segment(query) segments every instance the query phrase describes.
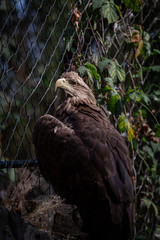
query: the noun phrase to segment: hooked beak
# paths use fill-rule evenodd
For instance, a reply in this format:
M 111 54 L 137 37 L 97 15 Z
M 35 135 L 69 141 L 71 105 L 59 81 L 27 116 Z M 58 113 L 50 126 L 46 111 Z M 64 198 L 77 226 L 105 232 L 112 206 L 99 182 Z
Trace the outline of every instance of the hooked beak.
M 69 86 L 65 78 L 61 78 L 57 80 L 55 84 L 55 91 L 58 89 L 56 88 L 69 89 Z

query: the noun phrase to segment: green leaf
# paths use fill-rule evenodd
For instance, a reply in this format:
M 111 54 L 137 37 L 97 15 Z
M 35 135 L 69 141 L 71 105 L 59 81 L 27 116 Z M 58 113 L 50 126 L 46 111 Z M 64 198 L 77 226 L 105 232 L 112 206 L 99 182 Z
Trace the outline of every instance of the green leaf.
M 118 127 L 121 132 L 125 132 L 127 128 L 127 123 L 126 123 L 124 114 L 123 114 L 119 116 L 118 121 Z
M 152 206 L 154 209 L 155 215 L 157 218 L 158 214 L 158 209 L 156 205 L 150 200 L 145 198 L 142 198 L 142 200 L 144 204 L 148 209 Z
M 141 52 L 143 57 L 146 57 L 147 54 L 149 56 L 151 54 L 151 50 L 150 35 L 146 32 L 144 30 L 143 35 L 143 48 Z
M 84 66 L 80 66 L 78 69 L 78 71 L 81 77 L 82 75 L 82 77 L 86 74 L 87 74 L 91 82 L 93 83 L 93 79 L 91 74 L 89 70 L 85 67 Z
M 117 60 L 113 61 L 112 61 L 108 70 L 109 72 L 110 77 L 112 78 L 114 82 L 118 82 L 116 81 L 119 80 L 121 82 L 125 80 L 125 73 L 124 69 L 120 66 Z
M 142 68 L 143 72 L 150 70 L 158 72 L 160 72 L 160 66 L 159 65 L 155 65 L 155 66 L 144 67 Z
M 129 98 L 132 100 L 136 101 L 140 101 L 141 100 L 139 94 L 137 92 L 133 92 L 129 94 Z
M 127 93 L 125 97 L 126 101 L 128 101 L 132 100 L 136 102 L 136 101 L 140 102 L 142 99 L 147 105 L 150 101 L 150 100 L 148 96 L 141 90 L 141 91 L 138 89 L 130 89 Z
M 114 114 L 115 114 L 115 107 L 117 102 L 119 98 L 118 94 L 117 94 L 113 91 L 112 90 L 109 94 L 108 109 L 110 111 Z
M 116 59 L 117 73 L 117 77 L 120 82 L 124 81 L 125 79 L 125 72 L 123 68 L 121 67 L 117 61 Z
M 93 78 L 99 80 L 100 78 L 100 76 L 97 71 L 96 67 L 88 62 L 85 64 L 85 66 L 90 72 Z
M 116 89 L 114 87 L 114 86 L 112 78 L 106 77 L 108 78 L 104 78 L 104 80 L 108 83 L 108 87 L 109 85 L 112 90 Z
M 157 65 L 153 66 L 150 66 L 149 69 L 151 69 L 153 71 L 160 72 L 160 66 L 159 65 L 155 66 Z
M 115 7 L 117 10 L 121 18 L 123 17 L 120 9 L 118 5 L 115 5 Z
M 107 1 L 106 4 L 105 3 L 102 7 L 102 13 L 103 17 L 108 19 L 108 24 L 112 23 L 116 21 L 117 21 L 118 17 L 118 14 L 117 16 L 115 5 L 113 1 L 111 0 L 109 1 Z
M 92 77 L 92 79 L 96 80 L 96 84 L 98 89 L 100 89 L 101 85 L 101 78 L 97 71 L 96 67 L 88 62 L 85 64 L 85 67 L 89 70 Z
M 160 125 L 159 124 L 155 124 L 155 126 L 154 126 L 156 130 L 155 131 L 156 135 L 155 136 L 160 138 Z
M 98 62 L 98 67 L 101 73 L 102 72 L 109 66 L 109 65 L 112 61 L 109 59 L 104 58 L 103 60 L 102 58 L 102 60 Z
M 154 153 L 159 152 L 160 152 L 160 142 L 157 143 L 151 142 L 151 146 L 153 150 Z
M 150 157 L 152 160 L 154 157 L 154 153 L 150 147 L 146 145 L 146 146 L 143 147 L 143 149 Z
M 134 131 L 132 127 L 130 126 L 127 131 L 128 137 L 128 141 L 131 142 L 132 142 L 132 141 L 134 137 Z
M 99 60 L 98 67 L 100 71 L 101 72 L 102 72 L 106 69 L 108 69 L 109 74 L 110 76 L 113 80 L 113 82 L 117 82 L 117 79 L 120 83 L 121 82 L 125 80 L 125 73 L 124 69 L 120 66 L 117 60 L 113 60 L 115 61 L 108 59 L 105 58 L 100 61 Z
M 109 111 L 117 117 L 121 114 L 122 110 L 122 105 L 121 98 L 118 94 L 116 90 L 111 90 L 108 95 L 108 99 L 109 98 L 107 106 Z
M 136 0 L 123 0 L 124 3 L 127 8 L 132 8 L 135 12 L 139 12 L 141 8 L 142 4 L 142 1 Z
M 155 90 L 154 92 L 153 90 L 154 95 L 160 96 L 160 91 L 159 90 Z
M 121 132 L 127 132 L 128 137 L 128 141 L 131 142 L 132 142 L 132 141 L 134 137 L 134 131 L 129 121 L 123 113 L 119 116 L 118 121 L 118 127 Z
M 98 8 L 102 7 L 103 4 L 107 2 L 107 0 L 97 0 L 99 1 L 95 0 L 92 0 L 92 5 L 93 3 L 92 7 L 93 5 L 93 10 L 97 9 Z
M 156 49 L 153 49 L 153 52 L 159 54 L 160 54 L 160 50 Z
M 150 100 L 148 96 L 142 91 L 140 91 L 140 96 L 143 101 L 147 104 L 151 101 Z
M 95 82 L 97 86 L 98 89 L 100 89 L 101 85 L 101 78 L 97 71 L 96 67 L 88 62 L 83 66 L 80 66 L 78 69 L 78 71 L 82 77 L 83 76 L 86 74 L 87 74 L 91 82 L 93 83 Z

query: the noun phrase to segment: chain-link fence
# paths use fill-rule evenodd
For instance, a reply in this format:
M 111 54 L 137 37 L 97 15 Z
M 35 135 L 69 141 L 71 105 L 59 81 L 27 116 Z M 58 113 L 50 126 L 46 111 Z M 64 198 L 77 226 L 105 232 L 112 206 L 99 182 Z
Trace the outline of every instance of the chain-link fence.
M 150 4 L 145 3 L 141 11 L 135 14 L 131 9 L 125 12 L 124 18 L 111 25 L 103 25 L 102 36 L 106 40 L 105 46 L 100 46 L 101 36 L 98 36 L 98 27 L 92 24 L 100 24 L 92 21 L 94 16 L 90 12 L 90 1 L 84 3 L 65 1 L 50 1 L 46 3 L 45 1 L 1 1 L 0 9 L 1 13 L 0 34 L 1 32 L 1 54 L 1 92 L 0 106 L 1 108 L 1 137 L 2 151 L 1 158 L 13 160 L 34 159 L 34 152 L 32 148 L 32 134 L 35 122 L 38 117 L 50 110 L 54 93 L 54 82 L 61 73 L 68 70 L 75 70 L 76 68 L 74 63 L 78 60 L 81 65 L 84 61 L 88 61 L 96 63 L 101 55 L 106 55 L 111 59 L 118 59 L 121 65 L 127 70 L 126 72 L 131 78 L 135 67 L 133 64 L 126 67 L 129 58 L 134 53 L 130 52 L 124 55 L 125 51 L 125 37 L 129 36 L 129 32 L 132 25 L 140 23 L 145 28 L 145 32 L 150 34 L 151 39 L 149 44 L 152 44 L 159 33 L 159 25 L 158 11 L 156 8 L 158 5 L 157 0 Z M 76 16 L 74 10 L 79 3 L 80 17 L 77 17 L 78 25 L 74 27 Z M 147 81 L 149 70 L 143 79 L 143 82 Z M 145 66 L 145 59 L 141 62 L 141 67 Z M 151 64 L 154 65 L 154 57 Z
M 142 88 L 146 86 L 153 73 L 154 80 L 151 83 L 150 88 L 146 89 L 146 93 L 149 94 L 152 86 L 157 80 L 157 75 L 152 72 L 154 69 L 149 66 L 158 66 L 159 56 L 160 18 L 159 13 L 160 9 L 160 5 L 158 1 L 138 1 L 141 5 L 139 10 L 132 8 L 126 8 L 123 2 L 117 7 L 115 21 L 104 16 L 103 9 L 101 14 L 101 5 L 96 6 L 96 1 L 87 0 L 89 1 L 54 0 L 50 1 L 40 0 L 2 0 L 0 3 L 0 13 L 1 17 L 0 26 L 0 67 L 1 71 L 0 80 L 0 125 L 1 129 L 0 138 L 0 149 L 1 169 L 6 166 L 15 167 L 23 167 L 36 164 L 34 149 L 32 143 L 32 135 L 36 119 L 45 113 L 52 112 L 52 104 L 54 96 L 54 83 L 64 71 L 77 70 L 83 75 L 84 71 L 80 70 L 80 66 L 84 66 L 87 62 L 97 67 L 101 57 L 119 62 L 119 67 L 124 69 L 125 73 L 125 79 L 131 79 L 125 83 L 130 84 L 135 90 L 138 80 Z M 95 88 L 96 79 L 93 77 L 88 80 L 89 85 Z M 130 115 L 131 117 L 134 105 L 130 107 Z M 138 55 L 142 56 L 139 61 Z M 147 58 L 148 54 L 152 58 Z

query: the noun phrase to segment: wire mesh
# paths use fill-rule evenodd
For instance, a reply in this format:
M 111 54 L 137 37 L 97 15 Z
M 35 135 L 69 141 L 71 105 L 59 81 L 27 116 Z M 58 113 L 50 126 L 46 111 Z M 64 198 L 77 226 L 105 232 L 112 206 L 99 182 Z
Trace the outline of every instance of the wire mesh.
M 75 70 L 84 63 L 89 62 L 96 66 L 103 55 L 107 59 L 117 60 L 126 72 L 126 78 L 130 78 L 133 88 L 136 88 L 136 83 L 133 75 L 137 75 L 137 65 L 141 71 L 143 67 L 157 65 L 159 58 L 156 56 L 150 60 L 143 58 L 140 64 L 136 59 L 131 63 L 130 59 L 136 54 L 133 48 L 126 51 L 126 41 L 131 39 L 133 28 L 137 25 L 142 26 L 144 37 L 149 37 L 149 46 L 145 48 L 149 51 L 154 48 L 160 50 L 157 39 L 160 39 L 160 5 L 158 0 L 152 1 L 143 1 L 142 7 L 140 11 L 134 13 L 133 9 L 125 9 L 122 3 L 123 15 L 115 22 L 109 25 L 107 20 L 103 18 L 97 18 L 92 9 L 92 0 L 86 0 L 81 1 L 71 0 L 54 0 L 50 1 L 40 0 L 2 0 L 0 3 L 0 12 L 1 16 L 0 27 L 0 126 L 0 168 L 6 168 L 8 172 L 10 168 L 29 167 L 37 166 L 37 163 L 32 142 L 32 135 L 36 119 L 46 113 L 52 113 L 52 107 L 54 96 L 54 85 L 59 76 L 65 71 Z M 143 73 L 143 77 L 140 80 L 142 89 L 148 81 L 151 74 L 151 68 L 149 68 Z M 138 195 L 141 190 L 147 177 L 145 172 L 146 177 L 137 188 Z M 138 167 L 138 174 L 141 172 L 142 164 L 137 161 Z M 75 19 L 75 9 L 79 10 L 79 17 Z M 38 173 L 37 178 L 40 186 L 41 177 Z M 50 192 L 50 188 L 46 187 L 45 192 Z M 152 84 L 147 91 L 149 94 Z M 25 178 L 27 182 L 30 174 Z M 18 184 L 17 193 L 20 186 Z M 136 160 L 137 152 L 134 157 Z M 132 115 L 132 106 L 130 112 Z M 142 226 L 142 230 L 146 227 Z M 19 172 L 16 173 L 20 176 Z
M 1 45 L 1 49 L 0 53 L 1 59 L 0 66 L 1 64 L 1 100 L 0 104 L 1 110 L 1 134 L 2 150 L 1 159 L 8 159 L 12 160 L 21 159 L 34 159 L 34 153 L 32 145 L 32 136 L 35 120 L 51 108 L 54 91 L 54 82 L 61 73 L 66 70 L 71 70 L 78 55 L 83 55 L 83 59 L 87 59 L 93 62 L 97 62 L 96 56 L 106 55 L 111 59 L 118 59 L 123 67 L 126 67 L 127 73 L 131 76 L 134 71 L 134 66 L 126 66 L 129 58 L 127 54 L 123 56 L 125 37 L 130 31 L 129 27 L 139 22 L 146 27 L 146 32 L 152 32 L 151 39 L 152 44 L 159 33 L 159 29 L 153 29 L 157 26 L 159 19 L 154 13 L 157 1 L 154 2 L 151 8 L 144 4 L 141 12 L 135 14 L 132 10 L 128 10 L 123 18 L 111 26 L 104 24 L 103 34 L 108 42 L 107 46 L 105 49 L 100 46 L 92 20 L 93 16 L 89 14 L 90 1 L 79 2 L 61 1 L 49 1 L 46 6 L 45 0 L 39 1 L 32 1 L 22 0 L 20 1 L 2 1 L 0 9 L 2 13 L 2 20 L 0 25 Z M 82 15 L 80 19 L 87 18 L 85 27 L 80 20 L 80 28 L 79 32 L 73 25 L 71 21 L 73 13 L 73 9 L 78 5 Z M 147 81 L 148 71 L 143 81 Z M 70 44 L 73 50 L 69 53 Z M 145 17 L 142 16 L 142 10 L 145 14 Z M 142 65 L 145 65 L 145 58 Z

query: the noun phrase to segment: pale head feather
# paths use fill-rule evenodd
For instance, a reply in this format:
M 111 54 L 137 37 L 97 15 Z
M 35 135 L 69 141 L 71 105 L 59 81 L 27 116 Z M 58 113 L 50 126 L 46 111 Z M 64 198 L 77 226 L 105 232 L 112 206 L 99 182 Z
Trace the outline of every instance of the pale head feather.
M 56 111 L 62 108 L 67 111 L 68 111 L 75 107 L 76 105 L 81 104 L 85 104 L 92 107 L 95 106 L 96 106 L 96 100 L 92 92 L 92 91 L 83 80 L 76 72 L 68 72 L 62 74 L 62 78 L 66 80 L 66 87 L 63 86 L 63 88 L 58 88 L 56 92 L 56 99 L 54 103 L 54 108 L 55 106 Z

